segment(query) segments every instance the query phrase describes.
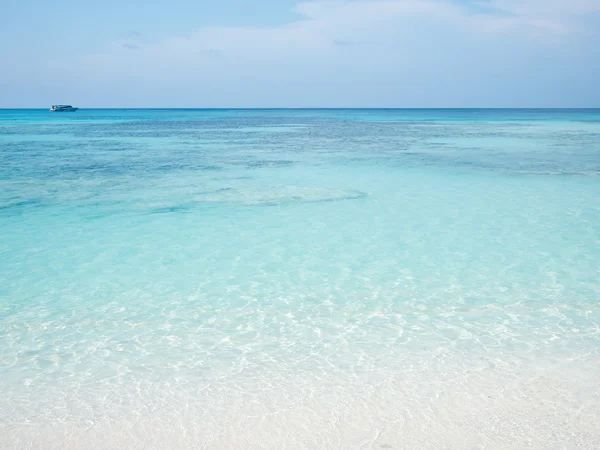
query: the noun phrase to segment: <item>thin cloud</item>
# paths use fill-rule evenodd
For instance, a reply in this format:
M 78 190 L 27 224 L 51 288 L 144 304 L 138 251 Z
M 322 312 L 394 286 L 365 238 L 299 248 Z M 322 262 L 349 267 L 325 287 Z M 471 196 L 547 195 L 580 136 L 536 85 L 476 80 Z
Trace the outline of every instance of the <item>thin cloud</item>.
M 542 0 L 503 0 L 479 1 L 460 4 L 451 0 L 378 0 L 326 1 L 319 0 L 298 3 L 293 10 L 304 16 L 296 21 L 273 27 L 204 27 L 189 35 L 174 37 L 142 47 L 137 43 L 140 32 L 133 30 L 128 33 L 132 36 L 119 46 L 124 50 L 143 50 L 148 56 L 185 59 L 186 55 L 217 52 L 221 55 L 236 57 L 283 58 L 288 54 L 306 52 L 307 58 L 326 52 L 333 42 L 333 47 L 354 47 L 356 42 L 371 43 L 378 41 L 391 42 L 389 35 L 397 36 L 406 44 L 409 33 L 419 34 L 413 25 L 420 23 L 433 29 L 472 33 L 502 33 L 523 38 L 550 35 L 564 35 L 577 30 L 581 27 L 573 14 L 588 11 L 600 10 L 600 1 L 576 0 L 548 0 L 549 9 L 544 8 Z M 570 15 L 566 13 L 569 2 L 575 5 Z
M 134 43 L 127 42 L 122 44 L 123 47 L 130 50 L 138 50 L 141 48 L 138 44 Z
M 87 80 L 110 89 L 131 84 L 135 91 L 154 92 L 159 85 L 167 92 L 187 87 L 189 98 L 215 99 L 222 104 L 230 96 L 238 104 L 267 104 L 270 97 L 285 103 L 341 104 L 346 98 L 365 103 L 381 95 L 387 103 L 397 102 L 394 95 L 404 103 L 420 104 L 420 98 L 435 96 L 446 99 L 516 98 L 525 102 L 530 92 L 533 99 L 543 95 L 549 101 L 555 93 L 564 92 L 565 79 L 570 79 L 569 86 L 578 86 L 598 71 L 598 65 L 591 63 L 589 39 L 575 30 L 587 24 L 576 15 L 563 15 L 541 11 L 531 5 L 526 10 L 508 9 L 509 3 L 486 2 L 490 9 L 483 11 L 466 4 L 440 0 L 358 0 L 345 2 L 302 2 L 294 9 L 303 16 L 296 21 L 272 27 L 203 27 L 192 33 L 157 41 L 144 41 L 143 45 L 134 39 L 113 42 L 104 52 L 85 56 L 76 66 L 86 71 Z M 547 80 L 544 86 L 539 83 L 539 73 L 544 73 Z
M 334 39 L 333 41 L 334 45 L 341 47 L 348 47 L 354 45 L 355 43 L 351 41 L 339 39 Z

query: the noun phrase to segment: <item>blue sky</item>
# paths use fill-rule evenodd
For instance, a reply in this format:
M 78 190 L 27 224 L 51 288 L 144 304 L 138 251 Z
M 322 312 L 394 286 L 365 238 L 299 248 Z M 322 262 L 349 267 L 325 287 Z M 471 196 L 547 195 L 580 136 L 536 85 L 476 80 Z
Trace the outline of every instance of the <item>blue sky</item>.
M 600 0 L 364 0 L 342 1 L 246 0 L 143 0 L 93 2 L 82 0 L 3 0 L 0 17 L 0 107 L 45 107 L 53 103 L 71 103 L 83 107 L 600 107 Z

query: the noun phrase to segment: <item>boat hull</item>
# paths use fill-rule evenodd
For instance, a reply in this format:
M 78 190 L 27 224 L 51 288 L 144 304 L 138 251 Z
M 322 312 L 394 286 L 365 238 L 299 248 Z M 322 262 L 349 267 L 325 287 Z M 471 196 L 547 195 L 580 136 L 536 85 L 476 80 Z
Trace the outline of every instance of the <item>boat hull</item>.
M 53 105 L 50 109 L 51 112 L 74 112 L 78 110 L 80 108 L 74 107 L 70 105 Z

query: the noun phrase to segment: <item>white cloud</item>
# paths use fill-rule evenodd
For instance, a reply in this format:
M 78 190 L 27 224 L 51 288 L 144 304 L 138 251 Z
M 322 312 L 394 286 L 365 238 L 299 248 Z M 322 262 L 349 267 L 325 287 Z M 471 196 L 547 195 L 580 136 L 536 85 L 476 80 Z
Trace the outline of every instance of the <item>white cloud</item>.
M 524 25 L 529 25 L 533 27 L 537 30 L 559 33 L 566 33 L 571 32 L 584 31 L 584 28 L 580 25 L 579 20 L 582 16 L 600 12 L 600 1 L 596 0 L 492 0 L 490 1 L 476 3 L 491 9 L 506 13 L 515 20 L 520 22 Z
M 103 54 L 87 55 L 79 67 L 86 71 L 85 80 L 95 80 L 99 88 L 110 90 L 117 84 L 138 95 L 151 89 L 171 89 L 175 85 L 193 88 L 193 94 L 205 98 L 222 98 L 224 93 L 239 100 L 236 104 L 256 104 L 252 92 L 265 91 L 260 98 L 281 98 L 284 105 L 294 89 L 316 104 L 335 89 L 341 99 L 346 91 L 358 97 L 357 86 L 361 88 L 366 99 L 374 92 L 373 84 L 408 97 L 421 89 L 453 89 L 460 94 L 456 86 L 462 81 L 467 88 L 485 80 L 501 84 L 515 73 L 523 73 L 537 57 L 544 66 L 550 50 L 554 57 L 559 56 L 572 34 L 582 29 L 580 16 L 600 10 L 595 1 L 581 0 L 524 0 L 494 0 L 485 3 L 486 8 L 474 8 L 443 0 L 356 0 L 352 1 L 313 1 L 299 3 L 294 10 L 302 17 L 294 22 L 273 27 L 222 27 L 202 28 L 193 33 L 152 44 L 136 43 L 136 52 L 120 41 L 115 43 Z M 325 94 L 316 95 L 319 85 Z
M 486 13 L 443 0 L 354 0 L 350 1 L 313 1 L 299 3 L 294 10 L 303 16 L 299 21 L 268 28 L 245 28 L 227 27 L 203 28 L 184 37 L 175 37 L 156 44 L 146 46 L 145 51 L 148 56 L 158 54 L 193 58 L 207 52 L 237 55 L 252 52 L 266 56 L 287 52 L 326 51 L 336 42 L 376 42 L 391 32 L 402 35 L 402 28 L 411 28 L 417 23 L 437 28 L 452 29 L 463 32 L 520 33 L 525 37 L 542 33 L 555 33 L 562 34 L 577 30 L 574 24 L 576 16 L 600 10 L 600 0 L 524 0 L 495 0 L 479 4 L 487 6 Z M 124 47 L 118 42 L 109 53 L 113 54 Z M 494 10 L 505 14 L 494 14 Z
M 576 16 L 600 11 L 600 3 L 596 0 L 492 0 L 483 4 L 516 14 L 528 17 L 552 17 L 559 18 L 567 16 Z

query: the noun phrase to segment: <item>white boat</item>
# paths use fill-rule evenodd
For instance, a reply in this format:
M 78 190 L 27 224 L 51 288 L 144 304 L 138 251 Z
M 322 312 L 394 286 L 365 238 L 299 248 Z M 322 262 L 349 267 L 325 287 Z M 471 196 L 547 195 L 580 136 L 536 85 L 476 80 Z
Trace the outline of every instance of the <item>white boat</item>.
M 78 108 L 70 105 L 52 105 L 50 109 L 50 111 L 55 112 L 74 112 L 78 110 Z

